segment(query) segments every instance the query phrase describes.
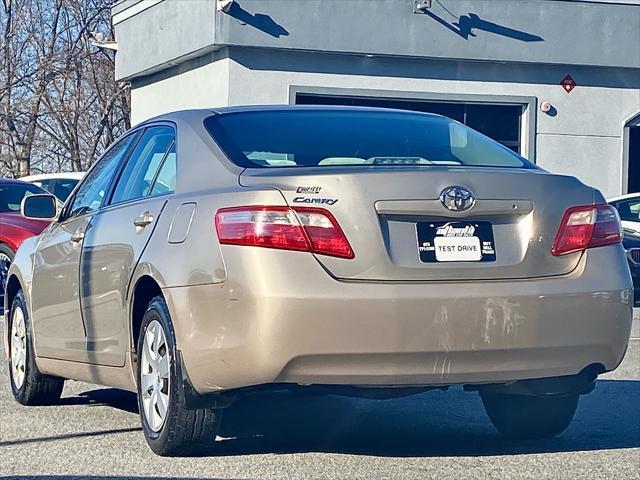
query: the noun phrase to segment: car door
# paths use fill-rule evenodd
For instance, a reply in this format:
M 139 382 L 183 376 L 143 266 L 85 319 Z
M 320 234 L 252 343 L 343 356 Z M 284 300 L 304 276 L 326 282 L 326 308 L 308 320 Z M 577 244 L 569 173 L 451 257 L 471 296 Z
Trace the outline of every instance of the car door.
M 175 161 L 174 127 L 161 125 L 147 128 L 123 168 L 113 191 L 109 205 L 94 216 L 83 244 L 81 266 L 81 302 L 84 322 L 87 334 L 87 348 L 90 363 L 112 366 L 124 366 L 129 337 L 127 306 L 127 293 L 131 277 L 141 255 L 153 232 L 171 190 L 155 188 L 155 181 L 159 171 L 165 162 Z
M 135 134 L 130 134 L 112 147 L 96 164 L 87 175 L 74 197 L 64 209 L 59 220 L 51 225 L 42 235 L 35 252 L 31 299 L 33 325 L 36 332 L 36 350 L 39 357 L 86 362 L 86 335 L 80 307 L 79 269 L 83 240 L 92 218 L 104 201 L 115 173 L 135 140 Z

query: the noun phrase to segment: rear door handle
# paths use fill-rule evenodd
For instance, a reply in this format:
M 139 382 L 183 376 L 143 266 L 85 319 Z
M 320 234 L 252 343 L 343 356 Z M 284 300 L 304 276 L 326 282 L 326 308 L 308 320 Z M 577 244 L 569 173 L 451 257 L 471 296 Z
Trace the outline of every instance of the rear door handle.
M 134 220 L 133 224 L 137 227 L 143 228 L 152 223 L 154 219 L 153 218 L 149 211 L 146 211 Z

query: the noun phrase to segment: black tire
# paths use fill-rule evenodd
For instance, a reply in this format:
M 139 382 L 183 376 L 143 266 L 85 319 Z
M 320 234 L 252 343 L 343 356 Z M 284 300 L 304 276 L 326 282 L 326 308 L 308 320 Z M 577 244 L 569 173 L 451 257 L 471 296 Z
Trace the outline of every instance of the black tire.
M 197 453 L 205 450 L 207 446 L 212 446 L 220 425 L 222 414 L 221 410 L 207 409 L 186 410 L 183 392 L 181 376 L 176 363 L 177 356 L 175 335 L 170 316 L 166 303 L 161 295 L 151 300 L 145 313 L 142 322 L 137 347 L 138 356 L 137 367 L 138 403 L 143 432 L 148 443 L 153 452 L 161 456 L 182 456 Z M 155 431 L 150 425 L 144 410 L 141 375 L 144 340 L 149 325 L 157 320 L 163 328 L 169 352 L 169 384 L 167 389 L 169 393 L 169 402 L 164 422 L 159 431 Z
M 8 245 L 4 243 L 0 243 L 0 253 L 6 255 L 11 262 L 13 261 L 15 254 L 15 253 Z
M 0 243 L 0 265 L 0 314 L 4 313 L 4 298 L 6 286 L 8 278 L 7 279 L 8 270 L 10 266 L 13 261 L 15 253 L 9 246 L 3 243 Z
M 11 359 L 9 363 L 9 376 L 12 392 L 16 401 L 23 405 L 29 406 L 38 405 L 50 405 L 55 404 L 59 401 L 64 385 L 64 379 L 41 374 L 35 362 L 33 335 L 28 312 L 22 290 L 19 290 L 12 303 L 6 323 L 8 330 L 10 349 L 13 341 L 12 330 L 12 323 L 17 309 L 21 309 L 24 320 L 26 339 L 25 343 L 26 353 L 26 358 L 24 366 L 24 379 L 18 388 L 14 379 Z
M 484 407 L 492 423 L 499 432 L 508 438 L 527 439 L 537 439 L 550 438 L 561 433 L 568 427 L 575 413 L 579 397 L 577 394 L 573 395 L 554 397 L 543 397 L 516 395 L 492 394 L 481 394 Z

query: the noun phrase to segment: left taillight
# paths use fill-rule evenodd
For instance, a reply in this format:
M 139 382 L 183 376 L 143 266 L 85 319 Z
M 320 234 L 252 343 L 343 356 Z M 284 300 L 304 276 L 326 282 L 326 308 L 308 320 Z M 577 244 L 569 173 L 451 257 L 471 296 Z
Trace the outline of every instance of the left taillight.
M 348 259 L 354 258 L 354 253 L 344 233 L 331 213 L 324 209 L 316 208 L 293 208 L 277 206 L 245 206 L 219 209 L 215 217 L 215 225 L 220 244 L 251 246 L 308 252 Z
M 615 208 L 609 205 L 590 205 L 569 208 L 564 215 L 552 248 L 552 255 L 558 256 L 591 248 L 619 243 L 622 239 L 622 232 L 619 217 Z

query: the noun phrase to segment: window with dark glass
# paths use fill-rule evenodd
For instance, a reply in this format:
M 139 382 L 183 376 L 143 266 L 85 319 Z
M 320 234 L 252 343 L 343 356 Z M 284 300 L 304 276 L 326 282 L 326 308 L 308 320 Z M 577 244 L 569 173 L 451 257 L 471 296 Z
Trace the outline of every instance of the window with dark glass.
M 384 110 L 334 109 L 285 109 L 229 113 L 214 115 L 205 120 L 205 126 L 231 160 L 240 166 L 251 168 L 358 166 L 366 167 L 385 166 L 436 166 L 440 165 L 489 166 L 520 168 L 533 168 L 532 164 L 509 149 L 472 129 L 445 117 L 412 112 Z
M 482 133 L 504 145 L 517 153 L 521 153 L 522 149 L 520 133 L 521 118 L 523 111 L 523 107 L 519 105 L 505 105 L 470 103 L 441 102 L 365 97 L 332 96 L 305 94 L 297 94 L 296 103 L 302 105 L 336 105 L 363 106 L 409 110 L 443 115 L 466 125 Z
M 60 178 L 55 180 L 55 182 L 53 186 L 53 190 L 49 190 L 58 198 L 64 202 L 69 196 L 79 181 L 80 180 L 74 179 L 68 179 Z
M 170 193 L 175 190 L 176 178 L 176 159 L 175 142 L 174 142 L 167 154 L 158 173 L 151 190 L 150 195 L 156 195 Z
M 97 210 L 102 205 L 105 195 L 122 159 L 135 137 L 135 135 L 128 135 L 109 150 L 88 173 L 84 178 L 75 195 L 71 204 L 69 212 L 69 216 L 74 216 Z
M 0 213 L 13 212 L 19 212 L 22 200 L 26 197 L 35 194 L 46 194 L 47 192 L 41 188 L 39 186 L 27 183 L 6 183 L 4 184 L 0 184 Z
M 111 202 L 113 204 L 144 197 L 148 195 L 151 190 L 152 184 L 161 165 L 173 143 L 175 137 L 173 128 L 161 126 L 147 129 L 133 151 L 117 183 Z

